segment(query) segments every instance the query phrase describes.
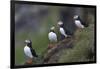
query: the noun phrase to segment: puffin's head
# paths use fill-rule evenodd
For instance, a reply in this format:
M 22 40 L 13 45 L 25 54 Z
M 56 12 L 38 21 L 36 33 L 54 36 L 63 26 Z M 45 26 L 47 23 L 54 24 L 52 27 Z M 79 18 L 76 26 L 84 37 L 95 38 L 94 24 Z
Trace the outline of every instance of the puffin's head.
M 63 24 L 62 20 L 61 22 L 60 20 L 58 23 L 59 26 L 62 26 Z
M 31 40 L 25 40 L 25 44 L 28 46 L 31 46 L 32 43 Z
M 73 19 L 75 19 L 75 20 L 79 18 L 79 16 L 78 15 L 74 15 Z
M 55 28 L 54 26 L 49 29 L 51 30 L 49 31 L 54 32 Z

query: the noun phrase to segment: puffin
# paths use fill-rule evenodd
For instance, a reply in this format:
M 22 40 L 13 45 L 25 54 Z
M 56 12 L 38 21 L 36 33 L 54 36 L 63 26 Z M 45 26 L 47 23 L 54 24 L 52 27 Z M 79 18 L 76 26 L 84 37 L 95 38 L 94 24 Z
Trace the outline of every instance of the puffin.
M 32 41 L 30 40 L 25 40 L 25 44 L 26 44 L 24 48 L 24 52 L 26 56 L 26 57 L 30 59 L 28 63 L 31 63 L 33 59 L 38 57 L 38 56 L 35 51 L 32 47 Z
M 59 30 L 60 34 L 64 36 L 64 37 L 68 37 L 67 31 L 65 30 L 63 26 L 63 22 L 61 21 L 58 22 L 59 28 Z
M 52 49 L 55 45 L 56 47 L 57 40 L 57 36 L 54 30 L 56 28 L 54 26 L 50 28 L 50 32 L 48 34 L 48 38 L 50 42 L 48 45 L 48 49 L 47 47 L 48 50 Z
M 48 37 L 51 43 L 53 43 L 57 42 L 57 36 L 54 30 L 55 29 L 54 25 L 53 28 L 52 26 L 48 35 Z
M 86 22 L 83 22 L 79 16 L 80 15 L 74 15 L 73 19 L 74 17 L 74 22 L 77 28 L 82 29 L 89 26 L 87 25 L 89 24 L 84 23 Z
M 65 28 L 63 22 L 61 21 L 58 22 L 59 30 L 59 31 L 61 35 L 61 40 L 66 39 L 64 38 L 69 38 L 73 35 L 72 34 L 69 30 Z

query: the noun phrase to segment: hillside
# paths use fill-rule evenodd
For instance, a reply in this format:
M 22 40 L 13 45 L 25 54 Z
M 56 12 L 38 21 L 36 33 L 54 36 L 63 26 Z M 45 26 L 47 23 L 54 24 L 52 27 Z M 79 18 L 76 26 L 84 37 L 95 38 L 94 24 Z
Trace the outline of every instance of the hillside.
M 94 41 L 93 37 L 94 39 L 94 33 L 93 35 L 94 31 L 93 33 L 94 30 L 93 29 L 94 25 L 92 24 L 87 28 L 86 28 L 83 30 L 77 31 L 75 32 L 75 36 L 72 38 L 67 38 L 62 41 L 60 41 L 57 45 L 57 46 L 52 49 L 51 50 L 48 54 L 47 52 L 46 58 L 43 58 L 46 60 L 45 63 L 66 63 L 77 62 L 81 62 L 94 61 L 94 55 L 95 57 L 94 52 L 94 45 L 93 47 L 94 43 L 93 45 Z

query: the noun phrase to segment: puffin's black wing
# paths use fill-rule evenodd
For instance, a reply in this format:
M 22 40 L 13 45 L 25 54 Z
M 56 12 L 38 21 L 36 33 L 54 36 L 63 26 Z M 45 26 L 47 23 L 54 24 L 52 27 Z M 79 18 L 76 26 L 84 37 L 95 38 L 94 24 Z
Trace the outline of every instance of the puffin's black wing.
M 79 19 L 82 25 L 85 25 L 83 26 L 88 27 L 88 24 L 80 18 Z
M 34 57 L 38 57 L 38 56 L 33 48 L 31 46 L 30 50 L 31 49 L 32 54 Z

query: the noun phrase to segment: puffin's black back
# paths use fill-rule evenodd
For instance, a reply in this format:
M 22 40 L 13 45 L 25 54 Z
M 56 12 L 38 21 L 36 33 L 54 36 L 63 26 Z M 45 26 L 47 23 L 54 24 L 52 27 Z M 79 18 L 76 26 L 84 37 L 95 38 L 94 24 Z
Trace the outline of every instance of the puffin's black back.
M 83 26 L 84 25 L 86 27 L 88 27 L 88 24 L 79 17 L 78 18 L 77 20 L 80 20 Z
M 31 46 L 30 50 L 31 49 L 32 54 L 34 57 L 38 57 L 38 56 L 33 48 Z
M 32 54 L 34 57 L 38 57 L 38 56 L 35 51 L 32 47 L 32 42 L 31 42 L 29 47 L 30 47 Z

